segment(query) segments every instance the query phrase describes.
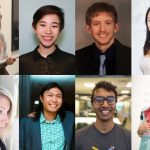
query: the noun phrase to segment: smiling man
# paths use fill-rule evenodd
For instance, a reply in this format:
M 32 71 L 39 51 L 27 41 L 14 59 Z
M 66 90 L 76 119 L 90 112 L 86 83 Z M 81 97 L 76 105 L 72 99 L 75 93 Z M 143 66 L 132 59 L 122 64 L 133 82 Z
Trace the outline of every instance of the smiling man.
M 124 128 L 121 127 L 113 122 L 113 116 L 115 111 L 117 100 L 117 95 L 116 86 L 112 85 L 110 82 L 102 81 L 98 82 L 92 92 L 91 101 L 93 108 L 96 114 L 96 122 L 90 126 L 81 129 L 76 132 L 76 150 L 131 150 L 131 136 L 129 131 Z
M 59 49 L 57 45 L 55 44 L 60 34 L 64 27 L 64 14 L 62 9 L 56 6 L 51 5 L 47 5 L 38 9 L 35 13 L 33 17 L 33 21 L 32 23 L 33 29 L 36 35 L 39 42 L 39 44 L 35 49 L 34 51 L 28 53 L 21 56 L 20 55 L 19 73 L 22 74 L 57 74 L 68 74 L 74 74 L 74 67 L 75 63 L 74 56 Z
M 99 3 L 95 3 L 88 8 L 86 12 L 86 19 L 85 17 L 86 24 L 86 28 L 87 32 L 89 32 L 92 37 L 94 41 L 94 43 L 93 44 L 76 51 L 76 74 L 81 75 L 130 75 L 131 73 L 131 50 L 130 48 L 126 46 L 121 44 L 118 40 L 115 39 L 115 33 L 117 33 L 119 28 L 118 21 L 117 13 L 115 8 L 113 5 L 103 2 L 97 2 Z
M 41 90 L 40 93 L 40 101 L 36 111 L 34 112 L 34 116 L 32 117 L 27 117 L 23 119 L 20 121 L 19 134 L 19 150 L 71 150 L 72 147 L 74 147 L 74 136 L 73 138 L 74 132 L 74 115 L 73 113 L 69 111 L 65 111 L 63 106 L 64 100 L 64 94 L 63 90 L 57 83 L 53 82 L 46 84 Z

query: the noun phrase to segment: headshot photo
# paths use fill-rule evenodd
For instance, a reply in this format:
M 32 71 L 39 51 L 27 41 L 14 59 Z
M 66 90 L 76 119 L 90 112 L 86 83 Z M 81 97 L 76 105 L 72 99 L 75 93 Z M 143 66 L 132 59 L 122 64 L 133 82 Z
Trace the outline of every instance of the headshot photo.
M 150 99 L 150 92 L 149 88 L 150 80 L 150 75 L 144 75 L 146 76 L 141 75 L 137 75 L 132 78 L 132 149 L 137 150 L 148 150 L 150 147 L 149 143 L 150 137 Z
M 20 76 L 20 90 L 22 91 L 20 95 L 19 112 L 20 117 L 19 136 L 19 149 L 22 150 L 37 149 L 35 150 L 48 149 L 58 150 L 62 149 L 71 150 L 74 148 L 74 124 L 75 120 L 74 113 L 75 102 L 74 97 L 75 93 L 75 82 L 74 84 L 75 76 L 58 76 L 50 75 L 52 76 L 29 75 L 31 76 L 25 75 L 27 76 Z M 28 89 L 25 88 L 28 87 Z M 25 96 L 23 96 L 26 95 L 26 99 Z
M 18 44 L 19 44 L 18 39 L 19 38 L 18 31 L 18 0 L 15 0 L 12 2 L 8 0 L 4 1 L 0 0 L 0 75 L 6 75 L 11 74 L 9 75 L 18 74 L 19 72 L 19 62 L 17 58 L 18 58 L 19 53 Z M 15 27 L 14 29 L 14 25 L 15 23 Z M 16 32 L 15 30 L 16 28 Z
M 68 75 L 74 74 L 75 70 L 74 68 L 75 64 L 74 52 L 75 52 L 75 23 L 75 5 L 72 1 L 66 0 L 62 2 L 60 0 L 56 2 L 52 0 L 51 1 L 47 0 L 41 1 L 34 0 L 28 3 L 24 0 L 19 3 L 20 9 L 20 17 L 19 19 L 20 23 L 19 30 L 20 28 L 19 36 L 20 34 L 19 47 L 20 51 L 19 66 L 19 73 L 23 75 L 26 74 L 47 74 L 54 75 L 52 74 L 60 75 L 65 74 L 63 75 Z M 34 68 L 31 68 L 31 64 L 34 65 Z M 28 34 L 24 34 L 26 30 Z
M 19 81 L 19 76 L 15 75 L 7 76 L 1 75 L 0 78 L 0 149 L 3 150 L 11 150 L 16 149 L 14 150 L 19 150 L 19 106 L 19 98 L 18 100 L 19 92 L 19 87 L 18 89 Z M 9 83 L 7 82 L 9 79 Z
M 130 102 L 131 104 L 131 81 L 130 77 L 122 76 L 123 77 L 111 76 L 107 77 L 89 76 L 77 76 L 76 79 L 76 85 L 75 116 L 76 114 L 75 121 L 75 130 L 76 128 L 75 137 L 75 150 L 85 150 L 89 149 L 94 150 L 111 150 L 118 149 L 131 150 L 131 110 L 130 112 L 131 107 Z
M 149 57 L 150 49 L 149 50 L 150 43 L 150 25 L 149 21 L 150 15 L 149 10 L 150 12 L 150 2 L 147 1 L 143 2 L 139 1 L 133 1 L 132 10 L 133 14 L 132 21 L 132 42 L 133 51 L 132 49 L 132 75 L 139 74 L 137 75 L 144 74 L 150 75 L 150 55 Z M 137 32 L 139 35 L 141 36 L 137 36 Z
M 130 75 L 131 73 L 131 15 L 131 2 L 130 0 L 123 2 L 121 0 L 116 2 L 108 0 L 106 1 L 82 1 L 77 0 L 76 3 L 76 74 L 79 75 Z M 123 8 L 122 10 L 122 6 L 124 6 Z

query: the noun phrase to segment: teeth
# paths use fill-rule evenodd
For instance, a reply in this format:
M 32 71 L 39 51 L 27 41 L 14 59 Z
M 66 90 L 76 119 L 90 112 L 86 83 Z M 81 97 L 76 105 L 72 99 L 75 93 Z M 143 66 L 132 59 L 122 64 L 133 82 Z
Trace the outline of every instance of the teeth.
M 107 110 L 100 111 L 104 114 L 108 114 L 110 112 L 108 110 Z

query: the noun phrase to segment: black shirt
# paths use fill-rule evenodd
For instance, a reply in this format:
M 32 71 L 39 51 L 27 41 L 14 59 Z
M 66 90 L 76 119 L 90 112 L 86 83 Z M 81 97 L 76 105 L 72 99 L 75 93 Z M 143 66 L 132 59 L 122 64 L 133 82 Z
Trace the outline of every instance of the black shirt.
M 28 74 L 49 74 L 58 75 L 62 74 L 63 75 L 74 74 L 74 72 L 75 60 L 74 55 L 68 53 L 61 50 L 56 46 L 56 50 L 51 54 L 47 56 L 47 58 L 42 57 L 38 51 L 38 47 L 33 51 L 28 53 L 21 56 L 20 55 L 19 62 L 19 74 L 23 74 L 21 75 Z
M 126 46 L 121 44 L 119 41 L 115 40 L 113 44 L 109 47 L 105 53 L 102 53 L 107 56 L 106 57 L 105 63 L 106 67 L 106 75 L 130 75 L 131 73 L 131 50 L 130 48 Z M 93 44 L 76 51 L 76 74 L 79 75 L 97 75 L 99 74 L 100 56 L 102 54 L 99 49 L 96 47 L 95 43 Z
M 2 150 L 6 150 L 6 148 L 4 144 L 0 138 L 0 149 Z

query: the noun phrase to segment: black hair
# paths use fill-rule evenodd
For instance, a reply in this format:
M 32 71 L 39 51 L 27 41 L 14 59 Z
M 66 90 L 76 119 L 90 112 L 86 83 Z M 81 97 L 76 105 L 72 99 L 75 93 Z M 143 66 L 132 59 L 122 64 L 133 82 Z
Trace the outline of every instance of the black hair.
M 148 28 L 148 24 L 147 21 L 148 15 L 150 11 L 150 7 L 149 7 L 146 13 L 145 21 L 146 27 L 146 31 L 147 29 L 146 34 L 146 38 L 143 50 L 144 50 L 144 55 L 146 55 L 150 50 L 150 32 Z
M 119 22 L 118 21 L 117 11 L 116 10 L 114 6 L 105 2 L 98 2 L 93 4 L 87 9 L 86 14 L 86 19 L 85 17 L 86 24 L 90 25 L 91 21 L 91 18 L 98 15 L 98 13 L 103 12 L 107 12 L 111 14 L 115 23 Z
M 52 88 L 58 88 L 62 93 L 62 97 L 64 101 L 64 92 L 62 88 L 55 82 L 50 82 L 52 83 L 49 83 L 42 88 L 40 92 L 40 96 L 43 96 L 44 92 Z M 35 110 L 35 115 L 34 120 L 38 120 L 40 116 L 41 112 L 43 112 L 43 105 L 41 101 L 39 101 L 39 104 Z M 62 102 L 62 105 L 60 109 L 59 108 L 58 113 L 62 121 L 65 117 L 65 112 L 64 107 Z
M 93 103 L 94 93 L 97 89 L 102 88 L 106 90 L 106 91 L 110 91 L 114 92 L 116 99 L 117 102 L 117 93 L 116 89 L 117 87 L 110 82 L 105 81 L 101 81 L 97 83 L 96 84 L 93 90 L 92 91 L 91 99 L 91 103 Z
M 43 6 L 38 9 L 33 16 L 33 20 L 32 25 L 35 29 L 38 22 L 43 16 L 51 14 L 55 14 L 59 17 L 60 23 L 60 32 L 64 27 L 64 14 L 63 9 L 53 5 L 45 5 L 47 6 Z

